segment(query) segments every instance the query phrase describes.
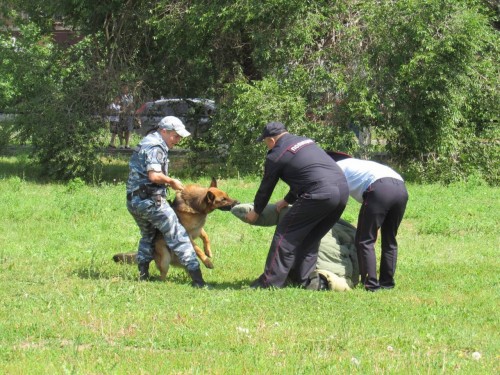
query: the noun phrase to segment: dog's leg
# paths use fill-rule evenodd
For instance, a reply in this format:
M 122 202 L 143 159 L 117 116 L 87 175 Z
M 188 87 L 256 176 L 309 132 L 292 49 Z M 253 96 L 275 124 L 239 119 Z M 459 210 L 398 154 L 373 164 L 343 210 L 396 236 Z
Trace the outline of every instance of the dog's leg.
M 169 268 L 172 258 L 169 250 L 167 247 L 165 242 L 162 237 L 157 236 L 155 243 L 154 252 L 153 256 L 157 267 L 160 272 L 160 280 L 165 281 Z
M 158 267 L 160 271 L 160 280 L 165 281 L 169 268 L 171 261 L 171 256 L 170 251 L 166 250 L 161 258 L 160 263 Z
M 191 239 L 191 242 L 198 257 L 203 263 L 207 268 L 213 269 L 214 267 L 212 262 L 211 259 L 207 257 L 202 249 L 195 243 L 193 239 Z
M 200 238 L 201 238 L 203 242 L 204 252 L 206 255 L 207 256 L 211 258 L 212 257 L 211 244 L 210 240 L 208 236 L 208 235 L 202 227 L 200 234 Z

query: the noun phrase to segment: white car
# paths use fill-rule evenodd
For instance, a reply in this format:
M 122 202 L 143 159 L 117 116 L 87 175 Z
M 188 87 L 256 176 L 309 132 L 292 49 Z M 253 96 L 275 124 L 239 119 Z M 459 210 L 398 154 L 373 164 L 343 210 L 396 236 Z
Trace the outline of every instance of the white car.
M 192 98 L 168 98 L 144 103 L 140 108 L 136 110 L 136 118 L 140 121 L 141 127 L 139 132 L 144 135 L 157 126 L 159 121 L 166 116 L 175 116 L 181 119 L 190 133 L 191 133 L 193 138 L 203 136 L 209 129 L 212 117 L 216 111 L 215 102 L 209 99 Z

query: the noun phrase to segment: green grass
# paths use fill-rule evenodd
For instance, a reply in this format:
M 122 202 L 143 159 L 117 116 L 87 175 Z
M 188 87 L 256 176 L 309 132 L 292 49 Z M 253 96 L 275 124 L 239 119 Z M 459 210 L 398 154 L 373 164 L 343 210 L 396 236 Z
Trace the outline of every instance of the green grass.
M 227 212 L 216 212 L 209 216 L 206 227 L 213 243 L 215 270 L 203 269 L 205 279 L 214 286 L 214 290 L 194 290 L 182 269 L 172 269 L 166 282 L 157 281 L 158 273 L 154 268 L 152 282 L 138 283 L 136 267 L 113 264 L 111 257 L 118 252 L 135 250 L 140 235 L 125 206 L 126 164 L 111 165 L 113 178 L 100 186 L 88 186 L 75 182 L 65 185 L 36 183 L 27 160 L 0 158 L 0 374 L 332 374 L 336 373 L 371 374 L 496 374 L 500 372 L 499 281 L 499 189 L 480 185 L 409 185 L 410 201 L 399 235 L 400 250 L 395 290 L 371 294 L 359 289 L 347 293 L 315 292 L 291 288 L 279 290 L 250 290 L 247 285 L 261 274 L 273 229 L 248 226 Z M 219 180 L 220 187 L 242 202 L 251 202 L 258 185 L 257 179 Z M 355 224 L 359 205 L 351 199 L 343 218 Z M 280 184 L 273 201 L 287 190 Z M 208 186 L 207 178 L 183 183 L 194 182 Z M 482 353 L 479 360 L 472 359 L 473 352 Z

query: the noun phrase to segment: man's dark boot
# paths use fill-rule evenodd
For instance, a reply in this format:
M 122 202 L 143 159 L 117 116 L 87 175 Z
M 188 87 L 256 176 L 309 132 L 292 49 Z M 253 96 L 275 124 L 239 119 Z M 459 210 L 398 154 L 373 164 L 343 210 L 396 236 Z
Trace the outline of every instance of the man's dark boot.
M 330 289 L 328 281 L 324 276 L 320 274 L 319 277 L 319 289 L 317 289 L 321 291 L 325 290 L 329 290 Z
M 189 270 L 188 272 L 192 279 L 192 286 L 196 288 L 203 288 L 207 286 L 202 276 L 201 270 L 199 268 L 195 270 Z
M 309 283 L 306 287 L 306 289 L 311 290 L 317 291 L 328 290 L 329 286 L 328 282 L 324 276 L 320 274 L 316 274 L 311 278 Z
M 253 289 L 263 289 L 267 288 L 261 281 L 261 277 L 259 277 L 250 284 L 250 288 Z
M 140 263 L 138 264 L 139 274 L 139 280 L 141 281 L 145 281 L 149 280 L 149 263 Z

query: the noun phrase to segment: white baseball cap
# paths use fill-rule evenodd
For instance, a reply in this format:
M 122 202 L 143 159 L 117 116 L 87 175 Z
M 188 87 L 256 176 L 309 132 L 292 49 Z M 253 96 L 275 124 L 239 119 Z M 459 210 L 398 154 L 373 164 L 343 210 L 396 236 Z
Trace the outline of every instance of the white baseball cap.
M 179 135 L 182 137 L 186 137 L 192 135 L 186 130 L 185 126 L 180 119 L 174 116 L 167 116 L 163 118 L 162 118 L 158 124 L 158 127 L 161 128 L 168 130 L 173 130 Z

